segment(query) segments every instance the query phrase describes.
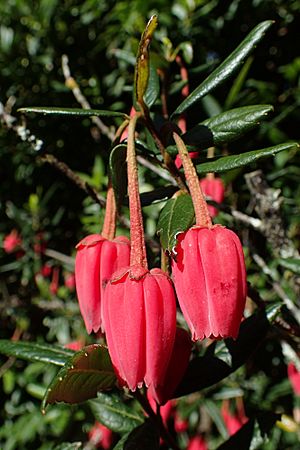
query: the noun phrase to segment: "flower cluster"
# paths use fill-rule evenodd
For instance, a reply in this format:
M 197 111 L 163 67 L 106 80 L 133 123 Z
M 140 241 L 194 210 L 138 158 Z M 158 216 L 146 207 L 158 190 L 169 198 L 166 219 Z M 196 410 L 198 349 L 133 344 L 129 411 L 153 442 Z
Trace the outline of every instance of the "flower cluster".
M 243 252 L 238 236 L 232 231 L 220 225 L 214 225 L 191 159 L 179 135 L 174 132 L 174 139 L 180 154 L 187 184 L 193 201 L 196 220 L 195 226 L 179 234 L 171 263 L 172 273 L 167 273 L 159 268 L 148 269 L 139 190 L 137 162 L 135 148 L 135 128 L 141 113 L 133 111 L 126 136 L 127 143 L 128 192 L 130 215 L 130 241 L 124 236 L 115 237 L 116 212 L 113 189 L 109 187 L 105 220 L 101 234 L 90 235 L 80 241 L 77 247 L 75 270 L 76 286 L 80 308 L 88 333 L 102 329 L 105 333 L 108 348 L 120 385 L 128 387 L 132 392 L 146 384 L 152 398 L 159 404 L 164 404 L 172 397 L 188 366 L 193 341 L 207 338 L 216 339 L 237 337 L 246 299 L 246 276 Z M 192 341 L 188 333 L 176 325 L 176 305 L 177 299 L 192 336 Z

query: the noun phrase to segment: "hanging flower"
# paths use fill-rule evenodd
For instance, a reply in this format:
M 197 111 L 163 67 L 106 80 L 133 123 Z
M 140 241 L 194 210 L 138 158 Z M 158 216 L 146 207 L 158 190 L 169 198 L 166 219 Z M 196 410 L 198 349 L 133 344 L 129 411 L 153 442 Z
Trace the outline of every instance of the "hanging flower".
M 179 235 L 175 252 L 175 256 L 172 262 L 172 271 L 175 287 L 180 305 L 185 318 L 192 333 L 192 340 L 202 339 L 206 337 L 217 338 L 237 337 L 245 303 L 247 290 L 245 265 L 242 247 L 238 236 L 232 231 L 220 225 L 212 225 L 211 220 L 204 197 L 199 184 L 197 175 L 183 142 L 177 134 L 173 133 L 182 158 L 186 177 L 193 201 L 196 218 L 196 226 Z
M 221 414 L 223 418 L 225 425 L 230 436 L 236 433 L 248 420 L 248 419 L 245 414 L 244 410 L 243 403 L 237 403 L 237 409 L 235 413 L 231 413 L 229 406 L 229 400 L 224 400 L 222 404 L 221 410 Z
M 207 444 L 202 436 L 193 436 L 189 441 L 188 445 L 187 450 L 208 450 Z
M 157 386 L 165 375 L 174 343 L 176 327 L 176 302 L 172 283 L 169 277 L 160 269 L 148 270 L 141 208 L 138 185 L 138 179 L 134 137 L 136 122 L 140 114 L 138 112 L 131 120 L 129 124 L 127 153 L 128 187 L 130 214 L 130 234 L 131 240 L 130 267 L 121 270 L 113 275 L 105 290 L 103 309 L 104 324 L 109 352 L 116 372 L 122 384 L 126 385 L 133 391 L 144 383 L 148 386 Z
M 105 238 L 99 234 L 88 235 L 76 245 L 77 251 L 75 262 L 75 271 L 76 289 L 81 313 L 88 333 L 97 332 L 102 325 L 101 299 L 102 299 L 106 285 L 114 272 L 120 268 L 128 266 L 129 262 L 130 248 L 130 243 L 127 237 L 120 236 L 111 240 Z
M 22 242 L 22 239 L 17 230 L 13 229 L 9 234 L 4 237 L 3 242 L 3 248 L 6 253 L 12 253 L 21 246 Z

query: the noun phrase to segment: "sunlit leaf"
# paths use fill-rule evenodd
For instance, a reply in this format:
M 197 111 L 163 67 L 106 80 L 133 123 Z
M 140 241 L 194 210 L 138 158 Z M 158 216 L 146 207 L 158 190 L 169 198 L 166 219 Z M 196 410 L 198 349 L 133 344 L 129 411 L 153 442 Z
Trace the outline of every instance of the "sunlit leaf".
M 173 114 L 173 116 L 181 114 L 196 102 L 207 94 L 216 87 L 225 81 L 230 76 L 238 70 L 238 69 L 258 43 L 263 37 L 268 28 L 273 24 L 273 21 L 269 20 L 259 24 L 253 29 L 236 49 L 197 87 L 177 108 Z
M 97 344 L 93 344 L 74 354 L 54 378 L 48 388 L 42 403 L 42 410 L 44 410 L 46 405 L 57 402 L 74 403 L 78 403 L 96 397 L 98 391 L 104 391 L 114 388 L 116 381 L 116 376 L 112 366 L 108 351 L 105 346 Z
M 96 419 L 111 430 L 120 433 L 130 432 L 131 430 L 144 422 L 144 418 L 139 414 L 138 414 L 131 408 L 125 404 L 121 396 L 116 393 L 107 394 L 105 393 L 99 392 L 96 400 L 90 400 L 89 403 Z
M 263 149 L 251 151 L 236 155 L 226 156 L 217 158 L 213 161 L 204 163 L 197 165 L 197 172 L 200 174 L 211 172 L 217 172 L 219 173 L 242 167 L 255 162 L 262 158 L 273 156 L 278 153 L 285 150 L 290 150 L 296 147 L 299 147 L 297 143 L 293 142 L 281 144 Z
M 8 356 L 12 356 L 21 359 L 33 362 L 37 361 L 46 363 L 50 363 L 55 365 L 64 366 L 70 358 L 74 355 L 74 351 L 53 345 L 25 342 L 6 340 L 0 340 L 0 353 L 4 354 Z
M 189 194 L 183 193 L 167 201 L 163 209 L 161 210 L 157 226 L 157 233 L 159 234 L 162 247 L 170 252 L 172 252 L 176 244 L 177 235 L 182 232 L 186 231 L 194 222 L 194 210 L 192 200 Z
M 118 117 L 127 118 L 126 113 L 107 110 L 88 109 L 76 108 L 47 107 L 23 107 L 18 109 L 18 112 L 23 113 L 35 113 L 47 115 L 62 115 L 79 117 L 84 116 L 90 116 L 111 117 Z

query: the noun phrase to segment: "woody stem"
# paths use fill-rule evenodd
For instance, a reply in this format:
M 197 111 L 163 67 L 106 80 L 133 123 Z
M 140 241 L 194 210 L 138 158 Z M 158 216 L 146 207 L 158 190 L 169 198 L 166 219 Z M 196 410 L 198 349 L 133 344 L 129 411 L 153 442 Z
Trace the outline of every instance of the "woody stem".
M 130 266 L 140 266 L 147 270 L 148 268 L 146 253 L 144 234 L 142 212 L 140 198 L 138 178 L 138 171 L 135 146 L 135 131 L 137 120 L 141 117 L 141 113 L 137 112 L 130 120 L 128 128 L 127 149 L 127 163 L 128 185 L 129 206 L 130 214 L 130 237 L 131 243 Z
M 183 166 L 186 179 L 190 192 L 192 199 L 195 212 L 196 221 L 196 225 L 210 228 L 212 224 L 206 201 L 200 186 L 198 176 L 192 161 L 189 155 L 186 147 L 184 143 L 177 133 L 174 132 L 173 135 L 178 151 L 182 161 Z
M 112 181 L 109 181 L 107 193 L 106 207 L 104 221 L 102 230 L 101 235 L 105 238 L 109 240 L 111 240 L 115 237 L 116 225 L 116 204 L 114 192 L 111 182 Z

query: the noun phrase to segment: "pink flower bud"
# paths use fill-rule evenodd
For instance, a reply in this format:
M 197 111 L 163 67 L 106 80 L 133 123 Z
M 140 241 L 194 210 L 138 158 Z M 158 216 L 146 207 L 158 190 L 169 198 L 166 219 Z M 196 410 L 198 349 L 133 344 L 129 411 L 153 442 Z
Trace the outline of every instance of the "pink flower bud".
M 89 432 L 89 443 L 93 445 L 93 446 L 97 448 L 101 448 L 105 450 L 107 450 L 111 448 L 113 441 L 113 432 L 105 426 L 98 422 L 95 422 L 94 426 L 93 426 Z
M 75 288 L 75 275 L 72 273 L 70 273 L 66 275 L 64 281 L 65 286 L 71 291 L 73 291 Z
M 196 340 L 206 338 L 218 338 L 237 337 L 244 309 L 247 289 L 244 257 L 242 247 L 238 236 L 232 231 L 219 225 L 209 227 L 194 227 L 179 236 L 175 252 L 176 260 L 172 260 L 172 270 L 175 287 L 180 305 L 185 318 L 192 333 L 192 339 Z
M 79 242 L 77 246 L 77 253 L 75 263 L 75 270 L 76 288 L 80 309 L 88 333 L 97 332 L 100 328 L 102 323 L 101 314 L 101 302 L 105 287 L 114 272 L 120 268 L 128 266 L 130 257 L 130 245 L 129 240 L 125 237 L 120 236 L 112 240 L 105 239 L 101 235 L 96 234 L 88 236 Z
M 156 386 L 152 385 L 149 390 L 152 396 L 158 404 L 164 405 L 167 401 L 171 399 L 187 368 L 190 357 L 192 345 L 189 335 L 184 329 L 177 327 L 176 331 L 175 340 L 171 356 L 164 379 Z M 181 364 L 177 364 L 179 360 Z
M 70 342 L 64 346 L 66 347 L 64 348 L 70 349 L 76 351 L 80 351 L 84 346 L 84 340 L 82 339 L 81 339 L 74 341 Z
M 209 197 L 217 203 L 221 203 L 224 199 L 224 195 L 225 189 L 223 182 L 221 178 L 214 178 L 206 177 L 200 180 L 200 185 L 204 195 Z M 211 217 L 216 217 L 219 213 L 218 209 L 211 205 L 208 205 L 208 209 Z
M 187 450 L 208 450 L 207 444 L 206 443 L 203 437 L 199 436 L 195 436 L 191 438 L 188 444 Z
M 182 166 L 182 162 L 181 158 L 179 154 L 177 154 L 175 160 L 175 167 L 176 165 L 177 169 L 180 169 Z M 191 159 L 197 158 L 199 156 L 199 152 L 197 151 L 193 152 L 190 152 L 189 155 Z
M 118 274 L 114 274 L 105 291 L 103 306 L 103 317 L 108 347 L 112 362 L 119 377 L 132 391 L 142 386 L 143 382 L 148 386 L 157 386 L 164 378 L 174 343 L 176 327 L 176 306 L 175 295 L 171 281 L 167 275 L 159 269 L 146 270 L 141 267 L 138 276 L 133 277 L 130 272 L 131 268 Z
M 229 402 L 228 400 L 224 400 L 222 404 L 221 411 L 222 416 L 229 435 L 231 435 L 230 436 L 234 434 L 248 421 L 248 419 L 245 415 L 243 407 L 239 410 L 238 410 L 234 413 L 231 412 L 229 408 Z
M 187 419 L 185 419 L 181 418 L 179 414 L 176 411 L 174 418 L 174 428 L 177 433 L 182 433 L 188 430 L 189 424 Z
M 11 253 L 15 251 L 22 243 L 22 240 L 18 232 L 14 228 L 9 234 L 4 237 L 3 242 L 3 248 L 6 253 Z
M 300 373 L 297 369 L 295 365 L 293 363 L 289 363 L 288 366 L 288 377 L 290 381 L 293 388 L 294 392 L 297 396 L 300 396 Z

